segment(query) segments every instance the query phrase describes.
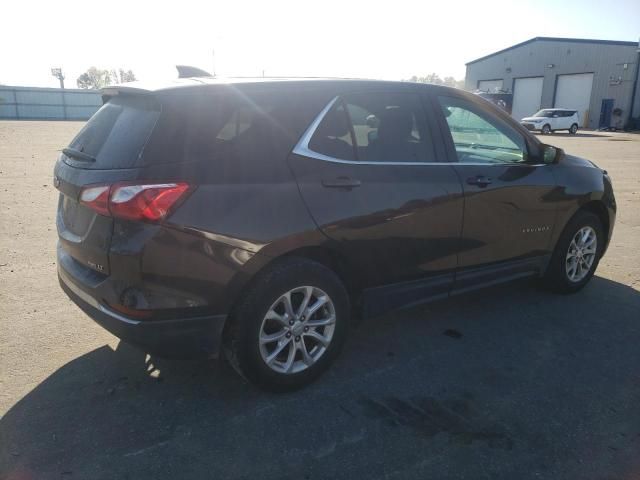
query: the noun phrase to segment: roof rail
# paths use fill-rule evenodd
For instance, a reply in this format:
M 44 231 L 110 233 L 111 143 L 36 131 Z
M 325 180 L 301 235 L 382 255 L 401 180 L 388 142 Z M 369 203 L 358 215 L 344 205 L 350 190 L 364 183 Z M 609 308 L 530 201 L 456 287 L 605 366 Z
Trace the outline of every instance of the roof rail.
M 185 65 L 176 65 L 176 69 L 178 70 L 178 78 L 202 77 L 212 77 L 211 74 L 199 68 Z

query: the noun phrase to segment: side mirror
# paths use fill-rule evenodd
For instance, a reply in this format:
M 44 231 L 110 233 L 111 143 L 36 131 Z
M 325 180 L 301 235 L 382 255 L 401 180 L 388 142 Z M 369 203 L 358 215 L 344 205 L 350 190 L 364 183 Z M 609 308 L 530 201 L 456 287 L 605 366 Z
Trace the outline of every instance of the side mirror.
M 559 156 L 561 150 L 557 148 L 550 145 L 543 145 L 543 162 L 546 164 L 550 164 L 555 163 Z

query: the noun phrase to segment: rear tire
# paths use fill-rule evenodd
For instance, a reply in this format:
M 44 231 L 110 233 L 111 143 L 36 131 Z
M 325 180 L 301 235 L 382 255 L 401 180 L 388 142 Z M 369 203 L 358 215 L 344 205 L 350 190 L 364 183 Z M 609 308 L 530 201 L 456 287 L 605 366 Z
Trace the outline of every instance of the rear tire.
M 542 131 L 542 134 L 546 135 L 551 133 L 551 129 L 549 124 L 545 124 L 542 128 L 541 133 Z
M 240 374 L 263 389 L 278 392 L 296 390 L 312 382 L 327 369 L 339 353 L 347 337 L 350 310 L 349 297 L 342 283 L 335 273 L 321 264 L 303 258 L 293 257 L 279 261 L 260 274 L 234 310 L 225 340 L 225 354 L 229 362 Z
M 570 134 L 575 135 L 577 133 L 578 129 L 578 125 L 574 123 L 570 128 L 569 131 Z
M 546 271 L 540 283 L 543 287 L 554 292 L 566 294 L 577 292 L 587 284 L 594 274 L 602 254 L 605 242 L 602 224 L 600 220 L 595 214 L 585 211 L 580 211 L 568 222 L 557 243 Z M 585 242 L 581 244 L 583 237 Z

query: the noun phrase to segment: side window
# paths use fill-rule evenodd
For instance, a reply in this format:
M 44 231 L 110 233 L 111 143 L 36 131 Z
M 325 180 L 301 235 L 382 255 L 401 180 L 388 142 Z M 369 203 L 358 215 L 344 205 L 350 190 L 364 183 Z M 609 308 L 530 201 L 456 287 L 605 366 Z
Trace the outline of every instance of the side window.
M 321 121 L 309 143 L 309 149 L 318 153 L 334 158 L 344 160 L 356 160 L 352 134 L 345 108 L 344 103 L 339 99 Z
M 273 96 L 258 92 L 252 92 L 251 97 L 227 94 L 223 95 L 197 96 L 166 101 L 165 108 L 169 114 L 161 118 L 157 134 L 161 137 L 154 144 L 164 152 L 173 152 L 172 156 L 179 158 L 186 156 L 190 158 L 248 158 L 257 154 L 266 155 L 276 147 L 281 107 Z
M 524 138 L 520 133 L 486 113 L 472 103 L 459 98 L 447 97 L 438 97 L 444 115 L 448 124 L 459 162 L 496 163 L 512 163 L 525 162 L 527 158 L 527 150 Z
M 435 161 L 432 139 L 428 131 L 424 112 L 419 96 L 412 94 L 396 94 L 375 92 L 370 94 L 358 94 L 348 95 L 338 100 L 334 106 L 322 120 L 309 143 L 309 148 L 314 151 L 338 159 L 377 162 L 428 162 Z
M 252 123 L 254 112 L 248 107 L 241 107 L 234 111 L 229 119 L 216 136 L 217 141 L 230 141 L 239 136 L 247 130 L 248 130 Z
M 362 161 L 383 162 L 430 162 L 435 161 L 432 140 L 428 131 L 424 111 L 419 97 L 414 94 L 371 93 L 350 95 L 344 98 L 354 134 L 358 158 Z

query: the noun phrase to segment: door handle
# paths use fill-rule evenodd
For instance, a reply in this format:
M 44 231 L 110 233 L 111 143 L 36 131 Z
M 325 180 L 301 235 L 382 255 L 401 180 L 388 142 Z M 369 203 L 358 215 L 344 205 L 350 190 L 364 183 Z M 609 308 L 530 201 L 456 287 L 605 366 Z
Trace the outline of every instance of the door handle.
M 327 188 L 343 188 L 349 190 L 356 187 L 358 187 L 362 184 L 359 180 L 344 176 L 329 180 L 322 180 L 322 185 Z
M 467 184 L 471 185 L 475 185 L 479 187 L 483 188 L 492 183 L 492 178 L 481 175 L 478 175 L 474 177 L 469 177 L 467 180 Z

